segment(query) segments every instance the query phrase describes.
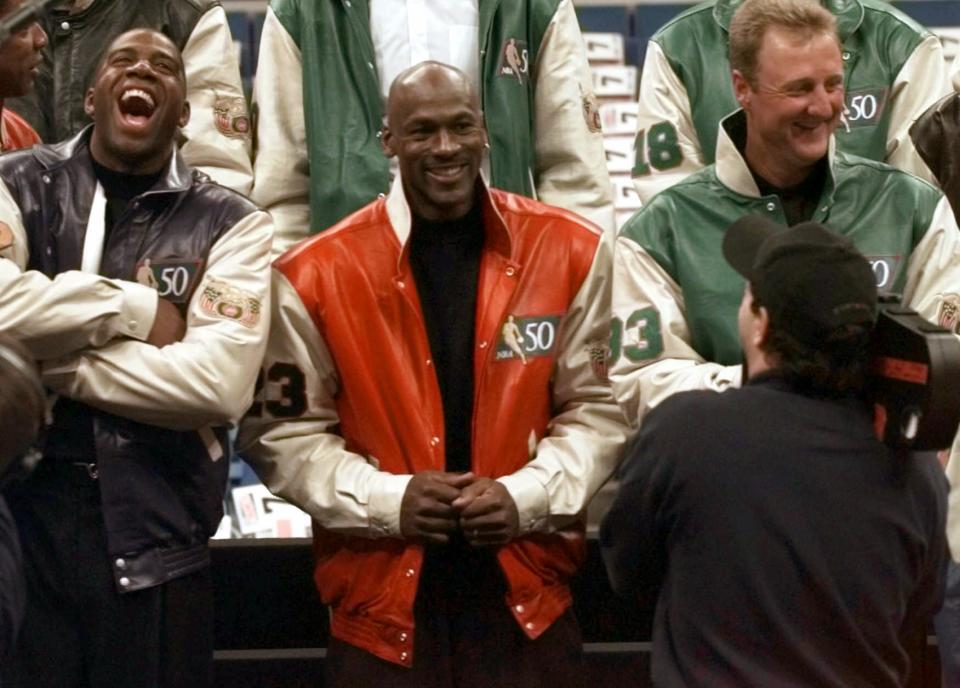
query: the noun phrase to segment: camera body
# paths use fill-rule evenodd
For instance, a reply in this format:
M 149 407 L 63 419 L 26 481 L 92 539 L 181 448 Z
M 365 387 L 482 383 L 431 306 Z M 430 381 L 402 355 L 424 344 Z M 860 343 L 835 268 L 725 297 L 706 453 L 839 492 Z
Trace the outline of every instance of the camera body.
M 866 397 L 874 406 L 877 435 L 890 447 L 915 451 L 940 450 L 951 446 L 960 424 L 960 340 L 949 330 L 929 322 L 912 310 L 901 305 L 899 296 L 885 295 L 880 298 L 878 317 L 872 340 L 872 362 Z

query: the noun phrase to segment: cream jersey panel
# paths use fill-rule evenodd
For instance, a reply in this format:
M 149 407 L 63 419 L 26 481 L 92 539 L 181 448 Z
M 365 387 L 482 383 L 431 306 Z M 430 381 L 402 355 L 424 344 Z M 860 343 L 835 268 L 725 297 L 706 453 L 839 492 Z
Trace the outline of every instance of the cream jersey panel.
M 186 69 L 187 99 L 191 108 L 190 120 L 182 132 L 186 139 L 182 146 L 182 153 L 186 162 L 208 174 L 213 180 L 242 194 L 249 194 L 253 183 L 253 172 L 250 159 L 252 134 L 249 114 L 241 82 L 238 58 L 224 9 L 217 5 L 205 13 L 197 23 L 183 50 L 183 61 Z
M 300 50 L 276 17 L 272 9 L 268 8 L 261 38 L 257 77 L 252 95 L 258 111 L 256 124 L 258 145 L 254 161 L 254 182 L 250 199 L 272 215 L 275 227 L 273 255 L 278 256 L 309 234 L 309 166 L 303 105 L 302 64 Z
M 570 210 L 588 219 L 612 235 L 615 231 L 612 185 L 609 176 L 600 128 L 592 130 L 587 121 L 591 111 L 597 107 L 583 40 L 571 0 L 562 0 L 544 35 L 534 68 L 535 89 L 534 128 L 536 167 L 535 186 L 538 200 Z
M 662 122 L 672 123 L 677 135 L 677 144 L 682 154 L 680 165 L 661 172 L 651 165 L 648 174 L 633 177 L 633 182 L 642 202 L 646 204 L 653 196 L 701 168 L 705 165 L 699 140 L 691 118 L 691 107 L 686 87 L 673 71 L 660 45 L 650 40 L 647 48 L 640 82 L 637 121 L 638 132 L 650 132 L 650 128 Z
M 663 346 L 663 356 L 653 362 L 632 360 L 626 350 L 632 346 L 643 346 L 638 339 L 639 327 L 624 327 L 622 349 L 611 371 L 614 394 L 630 424 L 639 424 L 646 413 L 669 396 L 680 391 L 695 389 L 723 390 L 741 384 L 742 366 L 726 366 L 706 361 L 693 349 L 686 320 L 683 297 L 679 286 L 647 252 L 632 240 L 622 236 L 617 241 L 614 265 L 612 315 L 629 324 L 630 315 L 640 309 L 652 307 L 659 313 Z

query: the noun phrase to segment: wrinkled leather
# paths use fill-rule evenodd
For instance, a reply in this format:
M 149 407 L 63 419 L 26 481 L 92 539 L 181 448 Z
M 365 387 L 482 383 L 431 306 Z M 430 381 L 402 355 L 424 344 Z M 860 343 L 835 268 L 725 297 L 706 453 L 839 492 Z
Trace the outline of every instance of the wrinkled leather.
M 931 106 L 914 124 L 909 131 L 917 150 L 938 181 L 956 216 L 960 217 L 960 95 L 952 93 Z
M 181 432 L 135 422 L 68 399 L 61 399 L 54 408 L 54 419 L 43 446 L 44 460 L 63 460 L 97 464 L 109 552 L 119 590 L 124 592 L 153 586 L 202 568 L 210 562 L 205 544 L 220 522 L 228 462 L 212 460 L 197 431 Z M 134 281 L 137 264 L 144 258 L 204 261 L 214 243 L 242 218 L 257 210 L 250 202 L 217 185 L 207 182 L 206 176 L 189 168 L 177 153 L 166 173 L 151 190 L 135 198 L 112 230 L 104 250 L 100 275 Z M 80 269 L 84 236 L 96 183 L 88 149 L 90 127 L 65 143 L 15 152 L 0 158 L 0 176 L 20 208 L 31 251 L 28 267 L 52 277 L 64 271 Z M 214 429 L 224 455 L 229 453 L 225 428 Z

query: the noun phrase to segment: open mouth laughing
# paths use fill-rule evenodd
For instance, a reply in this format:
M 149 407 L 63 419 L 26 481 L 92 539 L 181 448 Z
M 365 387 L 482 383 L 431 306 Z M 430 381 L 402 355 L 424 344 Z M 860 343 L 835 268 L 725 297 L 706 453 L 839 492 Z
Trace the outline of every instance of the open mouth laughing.
M 121 122 L 131 129 L 142 129 L 147 125 L 156 111 L 156 101 L 153 95 L 144 89 L 135 87 L 128 87 L 123 90 L 118 100 L 118 106 Z

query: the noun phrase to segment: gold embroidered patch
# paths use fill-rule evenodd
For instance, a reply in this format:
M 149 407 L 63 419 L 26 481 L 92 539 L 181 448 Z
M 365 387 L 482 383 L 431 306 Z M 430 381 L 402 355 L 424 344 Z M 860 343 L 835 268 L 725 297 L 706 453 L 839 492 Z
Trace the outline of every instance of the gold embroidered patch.
M 940 305 L 938 315 L 938 322 L 940 326 L 945 328 L 956 334 L 960 334 L 960 294 L 944 294 Z
M 600 133 L 602 129 L 601 117 L 596 97 L 592 91 L 588 92 L 584 92 L 581 86 L 582 111 L 588 130 L 592 133 Z
M 220 133 L 229 138 L 244 139 L 249 138 L 251 132 L 250 119 L 244 98 L 240 97 L 217 96 L 213 106 L 213 115 L 215 126 Z
M 262 307 L 260 299 L 250 292 L 234 287 L 224 282 L 212 279 L 204 285 L 199 304 L 202 311 L 210 316 L 225 319 L 233 320 L 249 328 L 255 327 L 260 319 Z

